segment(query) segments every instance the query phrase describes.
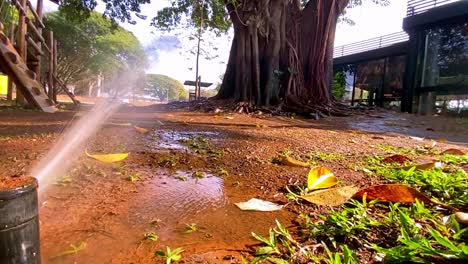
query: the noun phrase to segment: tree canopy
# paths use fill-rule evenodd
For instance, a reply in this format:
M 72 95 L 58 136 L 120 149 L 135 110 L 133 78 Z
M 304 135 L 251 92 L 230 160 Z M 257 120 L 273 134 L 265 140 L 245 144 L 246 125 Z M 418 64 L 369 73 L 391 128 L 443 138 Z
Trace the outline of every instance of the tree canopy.
M 180 100 L 184 100 L 188 98 L 188 94 L 183 85 L 177 80 L 165 75 L 157 74 L 147 74 L 143 91 L 144 95 L 149 95 L 153 97 L 158 97 L 162 101 L 168 99 L 169 101 Z
M 220 34 L 232 27 L 234 34 L 228 63 L 222 84 L 217 97 L 246 102 L 250 105 L 265 106 L 277 105 L 285 106 L 285 110 L 299 113 L 319 115 L 325 114 L 339 114 L 335 109 L 337 105 L 331 94 L 331 88 L 333 73 L 333 49 L 336 27 L 339 20 L 350 21 L 342 17 L 346 12 L 346 7 L 354 7 L 362 4 L 364 0 L 189 0 L 170 0 L 168 6 L 158 11 L 151 24 L 162 30 L 172 30 L 188 21 L 193 27 L 211 31 Z M 134 22 L 132 15 L 141 16 L 140 6 L 151 0 L 103 0 L 106 4 L 106 15 L 121 21 Z M 84 10 L 69 12 L 72 17 L 78 12 L 86 12 L 95 6 L 97 0 L 63 0 L 63 10 L 73 7 Z M 367 0 L 376 4 L 387 5 L 390 0 Z
M 61 78 L 67 82 L 74 82 L 100 74 L 107 77 L 111 77 L 125 70 L 131 69 L 134 70 L 143 69 L 145 65 L 145 54 L 138 39 L 130 32 L 115 24 L 109 19 L 107 19 L 97 12 L 91 12 L 86 20 L 68 20 L 61 11 L 46 14 L 44 21 L 46 28 L 50 28 L 54 33 L 54 37 L 58 40 L 60 47 L 58 57 L 59 55 L 58 73 Z

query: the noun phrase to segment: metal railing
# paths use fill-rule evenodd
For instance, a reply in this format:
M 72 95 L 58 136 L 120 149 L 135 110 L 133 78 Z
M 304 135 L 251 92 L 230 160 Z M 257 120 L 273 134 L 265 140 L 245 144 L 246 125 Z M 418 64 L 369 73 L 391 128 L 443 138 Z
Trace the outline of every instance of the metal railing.
M 408 0 L 407 5 L 407 17 L 423 13 L 423 12 L 427 11 L 432 8 L 459 1 L 461 0 Z
M 377 49 L 406 41 L 409 39 L 408 35 L 404 32 L 398 32 L 378 37 L 366 40 L 344 45 L 342 46 L 334 47 L 333 57 L 336 58 L 350 55 L 363 52 Z

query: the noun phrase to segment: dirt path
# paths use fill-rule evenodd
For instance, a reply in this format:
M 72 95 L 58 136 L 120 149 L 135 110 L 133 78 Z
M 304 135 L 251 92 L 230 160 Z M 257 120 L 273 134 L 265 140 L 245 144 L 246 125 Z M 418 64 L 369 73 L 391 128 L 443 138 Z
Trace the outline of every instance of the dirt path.
M 411 115 L 377 112 L 345 118 L 333 118 L 317 121 L 276 117 L 261 118 L 242 115 L 220 115 L 173 110 L 165 106 L 126 108 L 114 115 L 87 145 L 88 150 L 95 153 L 130 152 L 129 158 L 119 164 L 104 164 L 81 156 L 67 175 L 54 175 L 50 181 L 55 184 L 40 196 L 41 245 L 44 263 L 160 263 L 162 259 L 154 257 L 154 252 L 168 247 L 184 247 L 182 263 L 240 263 L 241 255 L 247 255 L 256 241 L 251 238 L 251 232 L 266 233 L 277 219 L 287 226 L 293 226 L 296 215 L 301 212 L 314 214 L 328 210 L 318 206 L 288 206 L 283 210 L 275 212 L 248 212 L 239 210 L 234 204 L 254 197 L 280 203 L 289 202 L 284 195 L 284 186 L 291 184 L 305 184 L 307 169 L 273 165 L 271 160 L 282 151 L 305 154 L 312 153 L 317 159 L 317 164 L 327 166 L 345 183 L 362 187 L 383 181 L 376 177 L 366 176 L 354 167 L 363 157 L 379 154 L 384 155 L 400 149 L 417 149 L 431 143 L 430 139 L 418 140 L 409 136 L 440 139 L 435 148 L 444 149 L 454 145 L 466 145 L 468 141 L 468 125 L 466 121 L 436 117 L 417 118 Z M 47 151 L 68 125 L 82 113 L 68 112 L 53 114 L 13 111 L 1 111 L 0 116 L 0 175 L 26 174 Z M 58 257 L 52 256 L 69 249 L 70 244 L 78 245 L 86 242 L 86 248 L 73 255 Z M 146 232 L 154 232 L 158 237 L 157 241 L 143 240 Z M 149 134 L 140 134 L 128 123 L 149 129 Z M 193 173 L 204 176 L 195 180 Z M 429 159 L 422 154 L 417 159 Z M 187 225 L 193 226 L 190 234 Z

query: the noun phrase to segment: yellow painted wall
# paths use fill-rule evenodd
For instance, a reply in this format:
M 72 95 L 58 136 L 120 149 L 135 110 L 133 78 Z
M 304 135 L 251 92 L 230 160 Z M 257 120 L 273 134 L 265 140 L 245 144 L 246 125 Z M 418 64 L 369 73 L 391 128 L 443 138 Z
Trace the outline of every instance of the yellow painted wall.
M 0 95 L 5 95 L 7 94 L 8 86 L 8 77 L 5 75 L 0 75 Z

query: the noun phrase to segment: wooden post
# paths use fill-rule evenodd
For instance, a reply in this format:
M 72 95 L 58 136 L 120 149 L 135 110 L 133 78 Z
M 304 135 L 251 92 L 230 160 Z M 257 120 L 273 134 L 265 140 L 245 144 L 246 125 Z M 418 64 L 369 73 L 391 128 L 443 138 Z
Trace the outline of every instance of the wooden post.
M 53 55 L 54 53 L 53 60 L 53 75 L 58 78 L 57 73 L 58 49 L 58 44 L 57 40 L 54 40 L 53 51 L 54 49 Z M 54 90 L 53 97 L 53 101 L 56 102 L 57 102 L 57 95 L 56 90 L 57 92 L 57 86 L 55 83 L 55 77 L 54 79 L 54 87 L 53 92 Z
M 9 77 L 8 80 L 7 96 L 7 100 L 13 100 L 13 95 L 14 85 L 13 81 L 11 77 Z M 9 30 L 9 38 L 12 45 L 15 45 L 15 26 L 16 25 L 12 24 Z
M 43 7 L 43 0 L 37 0 L 36 12 L 38 16 L 39 20 L 37 20 L 35 24 L 37 27 L 38 32 L 41 36 L 42 34 L 42 27 Z M 37 64 L 34 68 L 34 70 L 36 74 L 37 77 L 38 75 L 38 81 L 41 82 L 41 56 L 37 56 Z M 36 43 L 40 50 L 41 49 L 42 51 L 42 45 L 40 40 L 37 40 Z
M 53 76 L 54 72 L 54 66 L 53 62 L 54 54 L 54 47 L 53 49 L 54 41 L 53 33 L 51 30 L 49 33 L 48 47 L 49 45 L 50 51 L 51 51 L 49 55 L 48 78 L 48 95 L 51 100 L 53 100 L 54 95 L 53 90 L 54 92 L 54 80 Z
M 27 61 L 27 53 L 26 40 L 27 26 L 26 22 L 27 8 L 27 0 L 19 0 L 21 5 L 23 9 L 26 13 L 19 12 L 19 16 L 18 29 L 17 35 L 16 48 L 18 53 L 25 62 Z M 25 104 L 27 103 L 25 99 L 20 90 L 17 87 L 16 92 L 16 100 L 18 103 Z

